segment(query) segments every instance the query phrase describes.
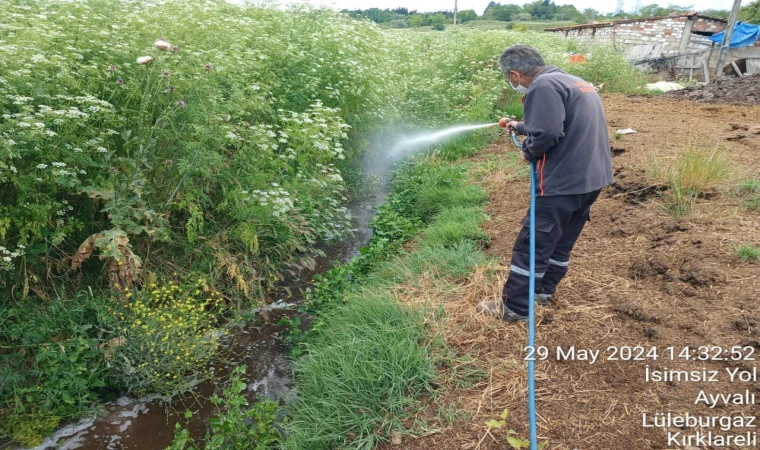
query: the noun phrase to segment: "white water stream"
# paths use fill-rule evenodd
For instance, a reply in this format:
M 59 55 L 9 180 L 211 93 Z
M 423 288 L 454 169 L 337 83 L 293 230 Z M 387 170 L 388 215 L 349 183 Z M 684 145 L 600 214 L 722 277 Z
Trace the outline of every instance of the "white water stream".
M 396 157 L 415 150 L 421 146 L 433 144 L 439 142 L 452 135 L 464 132 L 498 125 L 498 123 L 490 123 L 486 124 L 464 125 L 451 127 L 443 130 L 434 131 L 417 134 L 405 137 L 395 143 L 390 152 L 390 157 Z

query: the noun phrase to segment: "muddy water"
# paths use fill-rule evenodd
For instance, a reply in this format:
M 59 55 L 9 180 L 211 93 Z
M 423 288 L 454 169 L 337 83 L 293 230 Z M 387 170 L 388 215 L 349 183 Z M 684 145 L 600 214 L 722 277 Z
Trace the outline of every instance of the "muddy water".
M 278 335 L 285 330 L 275 324 L 284 316 L 293 318 L 300 314 L 296 307 L 304 300 L 299 289 L 307 286 L 313 274 L 326 272 L 336 262 L 345 262 L 357 255 L 359 249 L 367 243 L 372 233 L 368 225 L 377 208 L 384 201 L 384 194 L 377 194 L 366 201 L 349 206 L 356 232 L 350 238 L 327 245 L 322 249 L 325 254 L 317 258 L 314 269 L 286 282 L 290 288 L 279 293 L 278 300 L 259 312 L 259 319 L 242 329 L 238 329 L 228 340 L 229 361 L 213 370 L 219 376 L 217 380 L 200 383 L 191 393 L 170 399 L 162 399 L 152 396 L 139 399 L 124 397 L 102 406 L 101 411 L 94 416 L 60 429 L 34 450 L 59 449 L 100 450 L 105 449 L 163 449 L 169 446 L 174 436 L 174 424 L 179 422 L 185 425 L 184 412 L 191 409 L 193 416 L 188 425 L 192 437 L 198 439 L 205 435 L 209 418 L 215 414 L 215 407 L 208 398 L 222 389 L 226 374 L 234 367 L 245 364 L 248 383 L 246 396 L 251 404 L 259 398 L 290 401 L 296 397 L 291 382 L 292 367 L 288 358 L 288 347 Z M 286 291 L 293 293 L 290 297 L 285 296 Z

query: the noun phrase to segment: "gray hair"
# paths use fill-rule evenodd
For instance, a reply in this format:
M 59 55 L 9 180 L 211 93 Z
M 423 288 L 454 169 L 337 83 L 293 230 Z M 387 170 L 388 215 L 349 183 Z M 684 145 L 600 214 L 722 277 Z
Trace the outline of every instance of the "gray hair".
M 533 47 L 526 45 L 513 45 L 504 51 L 500 57 L 498 63 L 500 68 L 505 74 L 512 70 L 533 77 L 540 68 L 545 66 L 544 60 L 538 51 Z

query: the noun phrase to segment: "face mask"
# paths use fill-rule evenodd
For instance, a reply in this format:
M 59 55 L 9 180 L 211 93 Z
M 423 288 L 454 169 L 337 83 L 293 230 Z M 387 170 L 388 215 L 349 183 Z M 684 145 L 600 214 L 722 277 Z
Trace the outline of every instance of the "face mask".
M 511 77 L 508 81 L 509 84 L 512 89 L 522 94 L 527 94 L 527 93 L 529 89 L 519 84 L 519 77 L 518 80 L 518 84 L 516 87 L 512 85 L 511 81 Z

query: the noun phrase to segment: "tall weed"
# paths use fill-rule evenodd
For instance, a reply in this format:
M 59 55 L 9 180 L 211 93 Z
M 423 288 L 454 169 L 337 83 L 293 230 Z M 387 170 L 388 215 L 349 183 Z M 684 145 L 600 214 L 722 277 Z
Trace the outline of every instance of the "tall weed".
M 653 155 L 649 157 L 647 168 L 648 175 L 654 181 L 667 187 L 663 195 L 667 211 L 676 218 L 689 214 L 692 210 L 699 196 L 714 188 L 730 175 L 730 167 L 728 159 L 724 151 L 717 146 L 710 148 L 692 142 L 681 150 L 675 158 L 664 163 L 658 158 Z

